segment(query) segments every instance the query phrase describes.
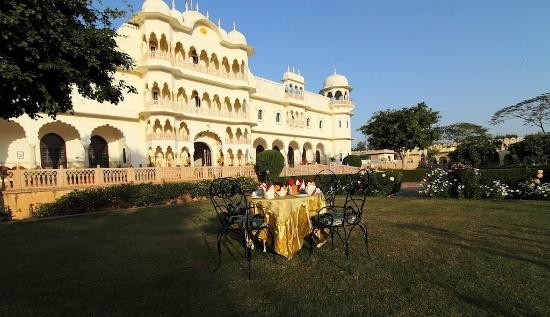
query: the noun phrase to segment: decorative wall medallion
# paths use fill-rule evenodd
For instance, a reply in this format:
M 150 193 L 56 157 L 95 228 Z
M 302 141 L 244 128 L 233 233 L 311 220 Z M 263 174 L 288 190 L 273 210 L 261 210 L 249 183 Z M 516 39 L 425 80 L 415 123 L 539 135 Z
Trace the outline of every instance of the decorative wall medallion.
M 205 35 L 206 35 L 208 31 L 207 30 L 205 27 L 200 27 L 200 29 L 199 29 L 202 34 Z

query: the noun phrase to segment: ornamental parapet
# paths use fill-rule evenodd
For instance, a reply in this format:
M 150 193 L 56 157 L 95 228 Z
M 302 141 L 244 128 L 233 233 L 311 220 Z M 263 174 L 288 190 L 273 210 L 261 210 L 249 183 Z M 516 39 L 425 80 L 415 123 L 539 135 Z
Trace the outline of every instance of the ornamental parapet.
M 353 101 L 349 100 L 342 100 L 332 99 L 330 100 L 329 101 L 329 105 L 334 106 L 355 106 L 355 104 Z
M 167 52 L 159 51 L 151 51 L 143 54 L 143 60 L 148 61 L 148 60 L 157 59 L 167 61 L 178 67 L 203 73 L 226 79 L 233 80 L 239 80 L 248 81 L 248 75 L 244 72 L 234 72 L 230 71 L 228 72 L 224 70 L 222 65 L 219 65 L 217 69 L 215 66 L 207 66 L 200 63 L 196 64 L 188 60 L 177 58 L 172 54 Z

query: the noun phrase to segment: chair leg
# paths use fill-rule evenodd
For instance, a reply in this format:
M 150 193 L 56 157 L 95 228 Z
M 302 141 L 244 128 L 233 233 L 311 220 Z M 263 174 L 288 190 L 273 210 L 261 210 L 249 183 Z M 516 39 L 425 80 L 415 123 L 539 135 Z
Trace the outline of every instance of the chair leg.
M 271 241 L 273 256 L 274 263 L 277 263 L 276 256 L 275 247 L 275 243 L 274 230 L 270 227 L 268 226 L 266 227 L 271 237 Z
M 245 229 L 243 237 L 244 239 L 244 245 L 245 257 L 248 263 L 248 277 L 250 280 L 251 272 L 251 249 L 249 245 L 249 233 Z
M 334 230 L 333 228 L 329 228 L 330 230 L 331 246 L 331 250 L 334 250 Z
M 226 232 L 227 231 L 223 228 L 222 228 L 218 231 L 217 236 L 217 241 L 218 259 L 218 264 L 215 270 L 213 271 L 217 271 L 220 268 L 221 264 L 221 241 L 223 237 L 223 236 Z
M 304 261 L 306 262 L 309 260 L 313 252 L 314 246 L 315 245 L 314 241 L 314 237 L 316 230 L 321 230 L 321 228 L 320 228 L 316 225 L 311 232 L 309 236 L 308 242 L 309 244 L 309 253 L 307 259 Z
M 365 244 L 368 257 L 370 258 L 371 256 L 369 252 L 368 237 L 368 228 L 366 224 L 362 222 L 361 222 L 357 225 L 362 229 L 364 236 L 364 242 Z

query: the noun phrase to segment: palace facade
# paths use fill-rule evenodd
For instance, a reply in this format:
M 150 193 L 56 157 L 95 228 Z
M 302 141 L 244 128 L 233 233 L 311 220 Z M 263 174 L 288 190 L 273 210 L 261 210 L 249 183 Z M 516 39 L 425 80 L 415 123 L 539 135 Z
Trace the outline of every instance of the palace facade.
M 304 76 L 289 69 L 284 73 L 280 82 L 270 81 L 253 75 L 248 65 L 255 52 L 235 26 L 228 32 L 197 10 L 190 9 L 180 12 L 160 0 L 145 0 L 141 10 L 119 29 L 118 46 L 134 58 L 136 66 L 129 72 L 117 71 L 116 78 L 124 80 L 138 90 L 138 94 L 128 94 L 120 105 L 94 102 L 74 94 L 74 114 L 61 114 L 54 120 L 45 117 L 36 121 L 25 116 L 12 120 L 0 120 L 0 165 L 11 167 L 18 165 L 27 168 L 61 168 L 139 166 L 240 166 L 254 163 L 256 154 L 266 149 L 280 150 L 289 165 L 339 161 L 351 152 L 351 118 L 354 105 L 350 97 L 351 87 L 344 76 L 334 73 L 325 79 L 322 89 L 317 93 L 306 91 Z

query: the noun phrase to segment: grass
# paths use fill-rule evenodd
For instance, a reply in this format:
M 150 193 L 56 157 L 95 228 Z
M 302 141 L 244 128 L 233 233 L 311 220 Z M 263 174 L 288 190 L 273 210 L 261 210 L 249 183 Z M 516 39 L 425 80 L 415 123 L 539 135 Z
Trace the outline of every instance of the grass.
M 0 316 L 77 315 L 315 315 L 550 315 L 550 202 L 528 201 L 488 201 L 369 198 L 366 213 L 370 230 L 372 259 L 367 259 L 358 234 L 354 241 L 350 263 L 353 274 L 349 275 L 341 247 L 331 250 L 328 244 L 316 251 L 308 263 L 302 263 L 308 253 L 303 249 L 291 262 L 280 257 L 277 264 L 260 252 L 253 252 L 252 280 L 248 281 L 242 248 L 237 241 L 225 243 L 222 258 L 222 266 L 218 272 L 211 272 L 216 263 L 215 234 L 218 224 L 208 202 L 203 202 L 49 220 L 0 225 Z

